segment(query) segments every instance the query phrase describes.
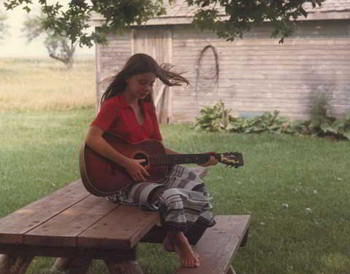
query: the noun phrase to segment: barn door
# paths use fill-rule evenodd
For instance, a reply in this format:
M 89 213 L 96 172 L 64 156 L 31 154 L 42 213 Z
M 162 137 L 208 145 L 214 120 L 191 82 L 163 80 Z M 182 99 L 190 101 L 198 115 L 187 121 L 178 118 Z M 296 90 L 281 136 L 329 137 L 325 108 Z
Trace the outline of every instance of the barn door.
M 132 53 L 145 53 L 153 57 L 159 63 L 171 63 L 172 55 L 172 33 L 171 29 L 164 27 L 152 27 L 148 26 L 146 27 L 134 28 L 132 34 Z M 158 119 L 160 123 L 169 123 L 171 116 L 171 98 L 170 89 L 162 84 L 158 79 L 154 86 L 154 90 L 153 97 L 155 102 Z

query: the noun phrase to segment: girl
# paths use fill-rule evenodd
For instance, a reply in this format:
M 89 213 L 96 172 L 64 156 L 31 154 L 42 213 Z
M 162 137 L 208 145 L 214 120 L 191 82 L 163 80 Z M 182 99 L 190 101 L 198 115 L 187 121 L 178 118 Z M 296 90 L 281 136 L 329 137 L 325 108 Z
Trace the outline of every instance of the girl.
M 114 78 L 101 98 L 101 109 L 94 121 L 90 125 L 85 140 L 86 144 L 98 153 L 114 162 L 125 169 L 135 182 L 126 190 L 120 192 L 108 198 L 114 202 L 120 202 L 159 210 L 162 225 L 167 231 L 164 241 L 164 248 L 168 251 L 175 251 L 179 256 L 181 264 L 185 267 L 198 267 L 200 263 L 200 257 L 192 250 L 189 240 L 191 236 L 200 236 L 207 227 L 215 224 L 212 214 L 207 192 L 200 178 L 189 169 L 178 165 L 172 167 L 166 179 L 160 183 L 147 182 L 148 173 L 145 167 L 141 165 L 142 160 L 131 159 L 118 152 L 105 141 L 102 136 L 104 132 L 108 131 L 131 143 L 137 143 L 149 139 L 162 140 L 152 98 L 152 87 L 157 77 L 166 85 L 173 86 L 183 83 L 189 84 L 187 79 L 172 71 L 169 65 L 160 65 L 151 57 L 145 54 L 135 54 L 128 60 L 123 68 Z M 217 165 L 217 160 L 212 156 L 204 166 Z M 173 150 L 166 149 L 166 154 L 177 154 Z

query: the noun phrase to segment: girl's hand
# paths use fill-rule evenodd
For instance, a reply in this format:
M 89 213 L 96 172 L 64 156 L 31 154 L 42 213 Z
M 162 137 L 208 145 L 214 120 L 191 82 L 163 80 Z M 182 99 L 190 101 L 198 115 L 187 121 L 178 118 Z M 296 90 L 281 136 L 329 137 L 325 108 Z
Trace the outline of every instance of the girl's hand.
M 146 160 L 134 159 L 130 159 L 127 163 L 125 167 L 128 173 L 132 178 L 135 182 L 142 182 L 148 180 L 145 178 L 150 176 L 145 167 L 140 164 Z
M 213 165 L 215 165 L 219 162 L 218 161 L 215 157 L 211 155 L 209 158 L 209 159 L 206 163 L 202 164 L 198 164 L 201 166 L 206 167 Z

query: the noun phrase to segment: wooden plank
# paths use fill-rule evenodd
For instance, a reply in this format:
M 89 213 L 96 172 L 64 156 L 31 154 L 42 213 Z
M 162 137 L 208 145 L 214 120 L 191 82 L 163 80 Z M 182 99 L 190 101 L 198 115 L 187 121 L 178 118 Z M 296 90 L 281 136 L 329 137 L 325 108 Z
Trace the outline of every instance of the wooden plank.
M 128 249 L 134 247 L 138 242 L 159 220 L 159 213 L 157 212 L 144 211 L 132 206 L 121 205 L 80 235 L 77 240 L 77 245 L 83 247 L 115 248 L 115 247 Z
M 30 245 L 20 244 L 0 244 L 0 254 L 9 254 L 12 256 L 28 256 L 63 257 L 67 258 L 88 257 L 98 259 L 102 259 L 111 258 L 117 260 L 123 261 L 128 260 L 136 260 L 136 248 L 131 249 L 121 250 L 117 248 L 113 249 L 95 248 L 85 248 L 75 247 L 59 246 L 55 247 L 47 246 Z
M 200 267 L 191 269 L 185 268 L 180 269 L 175 273 L 207 274 L 226 274 L 230 267 L 234 255 L 237 251 L 249 226 L 250 215 L 238 215 L 236 216 L 217 216 L 216 219 L 217 223 L 213 228 L 208 228 L 200 240 L 194 248 L 194 249 L 200 256 Z
M 96 197 L 91 195 L 85 199 L 65 210 L 56 216 L 32 230 L 25 235 L 24 243 L 29 245 L 64 246 L 76 246 L 76 237 L 88 228 L 110 212 L 119 205 L 112 203 L 101 197 Z
M 0 219 L 0 243 L 23 243 L 24 239 L 23 235 L 71 206 L 90 195 L 83 187 L 81 180 L 78 180 L 55 192 L 12 213 Z

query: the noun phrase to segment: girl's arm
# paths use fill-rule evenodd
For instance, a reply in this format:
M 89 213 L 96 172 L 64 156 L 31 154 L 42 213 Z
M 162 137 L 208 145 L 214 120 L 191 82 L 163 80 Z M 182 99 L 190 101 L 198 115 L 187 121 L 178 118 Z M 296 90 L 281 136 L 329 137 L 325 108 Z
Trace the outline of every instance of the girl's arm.
M 143 160 L 138 160 L 129 158 L 120 153 L 116 150 L 104 140 L 102 136 L 104 132 L 98 127 L 94 126 L 90 126 L 87 133 L 85 137 L 85 143 L 92 149 L 102 156 L 111 160 L 120 166 L 124 167 L 133 179 L 135 181 L 146 181 L 146 176 L 150 176 L 146 169 L 140 164 Z

